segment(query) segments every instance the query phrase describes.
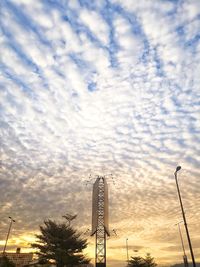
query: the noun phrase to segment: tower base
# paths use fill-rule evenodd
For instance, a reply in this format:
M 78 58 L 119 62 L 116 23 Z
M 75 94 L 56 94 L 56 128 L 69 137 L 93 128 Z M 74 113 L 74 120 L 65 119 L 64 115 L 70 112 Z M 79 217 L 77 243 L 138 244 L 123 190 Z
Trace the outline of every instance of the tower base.
M 96 267 L 106 267 L 106 264 L 104 263 L 96 263 Z

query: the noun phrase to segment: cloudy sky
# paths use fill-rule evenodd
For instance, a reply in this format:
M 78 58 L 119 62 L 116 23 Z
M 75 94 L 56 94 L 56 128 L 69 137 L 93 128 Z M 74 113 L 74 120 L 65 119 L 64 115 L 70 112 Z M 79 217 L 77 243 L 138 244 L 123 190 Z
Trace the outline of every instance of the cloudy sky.
M 196 260 L 200 261 L 200 172 L 199 168 L 200 160 L 200 89 L 200 0 L 142 0 L 138 1 L 124 0 L 0 0 L 0 41 L 1 47 L 0 78 L 0 160 L 0 244 L 2 249 L 8 227 L 8 216 L 13 216 L 16 220 L 8 245 L 8 250 L 13 250 L 20 245 L 25 252 L 29 249 L 29 245 L 43 220 L 49 218 L 62 221 L 62 215 L 66 213 L 79 214 L 73 225 L 84 232 L 91 227 L 91 197 L 93 179 L 85 186 L 89 176 L 113 174 L 114 182 L 108 177 L 110 206 L 110 229 L 116 229 L 117 235 L 110 236 L 107 245 L 109 267 L 125 266 L 126 256 L 125 244 L 128 237 L 130 255 L 144 255 L 149 251 L 159 264 L 166 265 L 182 261 L 182 253 L 176 223 L 182 220 L 173 173 L 177 165 L 181 165 L 182 169 L 179 174 L 179 181 Z M 88 237 L 89 245 L 87 252 L 90 257 L 94 259 L 94 238 Z M 184 229 L 182 226 L 185 245 L 188 250 Z

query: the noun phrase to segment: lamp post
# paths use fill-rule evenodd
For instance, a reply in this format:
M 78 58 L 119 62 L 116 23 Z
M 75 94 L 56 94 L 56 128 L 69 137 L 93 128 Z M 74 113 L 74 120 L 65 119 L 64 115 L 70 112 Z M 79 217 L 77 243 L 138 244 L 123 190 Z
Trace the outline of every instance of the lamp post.
M 193 264 L 193 267 L 196 267 L 195 259 L 194 256 L 191 242 L 189 232 L 187 225 L 185 214 L 182 201 L 179 187 L 178 182 L 177 176 L 177 172 L 181 169 L 181 166 L 177 166 L 175 173 L 174 172 L 176 184 L 178 193 L 178 195 L 180 203 L 182 214 L 185 228 L 188 241 L 190 252 Z
M 126 245 L 127 259 L 127 263 L 129 263 L 129 259 L 128 246 L 128 238 L 126 238 Z
M 10 222 L 7 235 L 6 240 L 3 251 L 3 255 L 5 253 L 7 244 L 11 229 L 13 221 L 14 222 L 16 222 L 13 218 L 9 216 Z
M 183 239 L 180 226 L 180 223 L 183 223 L 181 222 L 180 222 L 175 225 L 178 225 L 179 235 L 180 233 L 180 238 L 182 246 L 183 252 L 183 256 L 184 266 L 187 267 L 188 267 L 188 263 L 187 256 L 185 252 L 185 247 L 184 246 Z
M 77 215 L 66 214 L 66 215 L 61 216 L 66 219 L 68 222 L 68 227 L 70 227 L 71 223 L 71 221 L 75 219 L 77 216 Z

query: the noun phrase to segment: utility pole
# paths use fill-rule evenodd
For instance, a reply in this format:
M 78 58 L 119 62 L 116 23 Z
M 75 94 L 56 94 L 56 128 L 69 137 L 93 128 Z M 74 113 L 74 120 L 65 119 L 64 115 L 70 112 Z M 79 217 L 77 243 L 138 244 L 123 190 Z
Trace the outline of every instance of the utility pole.
M 180 222 L 175 225 L 178 225 L 178 228 L 181 242 L 183 251 L 183 256 L 184 266 L 186 267 L 190 266 L 188 264 L 187 256 L 185 252 L 185 247 L 184 246 L 183 239 L 181 231 L 180 224 L 182 222 Z
M 191 241 L 188 228 L 185 214 L 183 205 L 180 192 L 179 186 L 178 184 L 177 173 L 181 168 L 181 166 L 177 166 L 175 173 L 174 172 L 176 184 L 178 193 L 178 195 L 180 203 L 182 214 L 185 228 L 188 241 L 191 257 L 193 263 L 193 267 L 196 267 L 195 259 L 194 257 Z
M 10 233 L 13 221 L 14 222 L 16 222 L 13 218 L 9 216 L 10 222 L 7 235 L 6 240 L 3 251 L 3 254 L 5 254 L 8 240 Z
M 128 238 L 126 238 L 126 245 L 127 259 L 127 263 L 129 263 L 129 259 L 128 246 Z

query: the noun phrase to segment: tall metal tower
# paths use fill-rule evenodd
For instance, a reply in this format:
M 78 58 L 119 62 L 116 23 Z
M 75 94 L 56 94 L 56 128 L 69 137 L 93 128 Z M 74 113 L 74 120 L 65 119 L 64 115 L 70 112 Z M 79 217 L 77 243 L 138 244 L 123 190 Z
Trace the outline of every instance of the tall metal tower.
M 107 234 L 109 236 L 108 211 L 108 188 L 107 183 L 105 177 L 101 176 L 98 176 L 93 186 L 92 210 L 92 231 L 91 235 L 95 235 L 96 239 L 95 256 L 95 263 L 96 267 L 106 267 L 106 238 Z

